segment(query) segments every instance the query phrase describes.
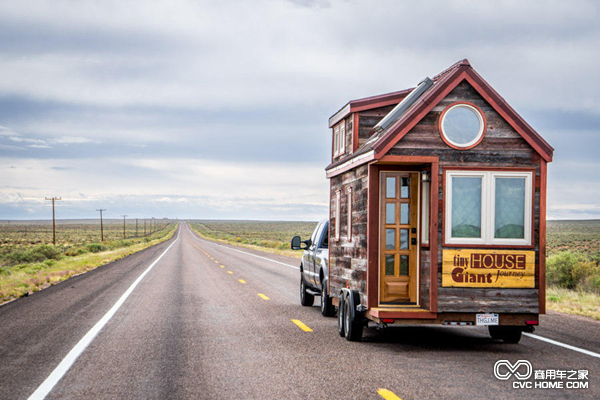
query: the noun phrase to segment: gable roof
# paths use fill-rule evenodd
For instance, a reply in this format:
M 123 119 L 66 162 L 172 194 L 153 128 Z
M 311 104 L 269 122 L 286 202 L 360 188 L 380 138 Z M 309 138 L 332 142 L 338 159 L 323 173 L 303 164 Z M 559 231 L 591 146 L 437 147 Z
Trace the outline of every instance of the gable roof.
M 352 155 L 328 166 L 327 171 L 349 162 L 360 166 L 360 163 L 352 162 L 353 159 L 361 158 L 362 162 L 380 158 L 384 155 L 400 140 L 426 115 L 459 84 L 465 80 L 500 114 L 515 131 L 519 133 L 528 144 L 547 162 L 552 161 L 554 149 L 494 90 L 471 66 L 468 60 L 464 59 L 456 63 L 432 78 L 434 84 L 424 93 L 392 124 L 386 129 L 373 135 Z M 366 153 L 372 153 L 372 157 L 365 157 Z

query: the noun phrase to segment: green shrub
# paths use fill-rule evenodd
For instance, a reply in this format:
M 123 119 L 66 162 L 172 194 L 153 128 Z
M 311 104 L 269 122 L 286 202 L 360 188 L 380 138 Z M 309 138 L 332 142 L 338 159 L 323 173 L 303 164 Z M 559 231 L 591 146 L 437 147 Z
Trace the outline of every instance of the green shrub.
M 6 258 L 11 264 L 27 263 L 42 262 L 47 259 L 51 259 L 58 260 L 61 258 L 61 254 L 59 250 L 54 247 L 49 245 L 43 244 L 34 247 L 30 249 L 22 250 L 16 250 L 7 255 Z
M 104 251 L 108 248 L 107 247 L 101 244 L 97 243 L 91 243 L 86 246 L 87 251 L 91 252 L 92 253 L 97 253 L 103 251 Z
M 43 263 L 46 267 L 50 267 L 56 264 L 57 262 L 56 260 L 52 259 L 48 259 L 43 262 Z
M 586 290 L 596 291 L 600 286 L 600 269 L 595 261 L 588 259 L 581 254 L 565 251 L 553 255 L 547 258 L 546 269 L 548 284 L 570 289 L 580 288 Z

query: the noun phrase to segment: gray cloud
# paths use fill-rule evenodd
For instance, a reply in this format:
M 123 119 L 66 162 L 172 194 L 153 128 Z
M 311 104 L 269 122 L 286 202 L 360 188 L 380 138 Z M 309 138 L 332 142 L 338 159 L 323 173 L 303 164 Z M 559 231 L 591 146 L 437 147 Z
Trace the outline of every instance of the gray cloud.
M 190 216 L 227 218 L 220 205 L 227 204 L 234 219 L 290 214 L 283 219 L 298 219 L 315 212 L 325 214 L 328 194 L 323 169 L 329 162 L 331 141 L 326 119 L 350 99 L 407 88 L 464 57 L 556 148 L 556 159 L 549 169 L 549 214 L 562 218 L 600 215 L 596 201 L 599 184 L 595 150 L 600 146 L 600 80 L 594 79 L 600 58 L 596 43 L 600 42 L 599 4 L 592 1 L 565 2 L 559 1 L 504 2 L 334 1 L 307 0 L 275 1 L 208 1 L 148 2 L 144 1 L 52 2 L 27 0 L 0 4 L 0 163 L 17 167 L 0 180 L 1 187 L 18 186 L 18 181 L 38 182 L 38 189 L 6 189 L 6 202 L 0 202 L 0 215 L 18 217 L 43 214 L 46 204 L 33 201 L 50 189 L 72 194 L 72 199 L 122 202 L 124 207 L 143 209 L 161 204 L 161 210 L 195 210 Z M 223 178 L 222 170 L 238 173 L 243 164 L 265 175 L 264 183 L 254 181 L 252 202 L 232 194 L 240 183 Z M 281 176 L 269 177 L 274 168 L 284 169 L 290 184 Z M 565 192 L 562 187 L 574 179 L 583 183 Z M 19 207 L 18 199 L 32 199 Z M 103 196 L 94 191 L 100 185 Z M 35 174 L 48 178 L 38 181 Z

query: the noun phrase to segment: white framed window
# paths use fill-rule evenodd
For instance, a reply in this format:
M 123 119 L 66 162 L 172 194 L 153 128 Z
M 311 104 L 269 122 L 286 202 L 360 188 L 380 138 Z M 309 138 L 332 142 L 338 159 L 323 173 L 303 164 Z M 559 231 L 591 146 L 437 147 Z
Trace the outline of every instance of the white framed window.
M 347 238 L 350 242 L 352 239 L 352 188 L 348 188 L 347 201 L 348 202 L 347 207 Z
M 532 172 L 492 171 L 446 171 L 445 204 L 445 244 L 500 245 L 531 245 L 532 207 Z
M 340 235 L 340 230 L 341 208 L 341 194 L 339 190 L 337 192 L 336 190 L 335 211 L 335 239 L 339 241 Z
M 339 145 L 339 149 L 338 154 L 340 154 L 340 155 L 345 153 L 346 129 L 345 125 L 345 121 L 344 119 L 340 125 L 340 132 Z
M 334 129 L 334 135 L 333 152 L 333 156 L 336 157 L 339 153 L 339 126 L 336 126 Z

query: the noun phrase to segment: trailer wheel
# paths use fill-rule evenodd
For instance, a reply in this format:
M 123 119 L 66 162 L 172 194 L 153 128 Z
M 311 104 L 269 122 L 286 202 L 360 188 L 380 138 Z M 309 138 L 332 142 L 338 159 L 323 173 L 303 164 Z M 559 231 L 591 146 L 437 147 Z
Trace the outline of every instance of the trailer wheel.
M 326 287 L 323 287 L 321 298 L 321 311 L 323 316 L 328 317 L 334 317 L 335 315 L 335 310 L 330 296 L 328 296 L 327 289 Z
M 339 298 L 338 311 L 338 332 L 341 338 L 345 336 L 344 323 L 344 297 L 345 297 L 344 293 L 341 293 Z
M 358 321 L 357 314 L 353 319 L 352 312 L 352 307 L 354 302 L 348 298 L 344 305 L 344 324 L 345 338 L 349 341 L 361 341 L 363 332 L 363 325 L 359 319 Z
M 504 326 L 489 326 L 488 328 L 490 335 L 493 339 L 500 339 L 509 344 L 514 344 L 519 343 L 522 335 L 522 330 L 520 327 Z
M 311 294 L 307 293 L 305 284 L 301 271 L 300 295 L 301 305 L 307 307 L 309 307 L 313 305 L 314 301 L 314 296 Z

